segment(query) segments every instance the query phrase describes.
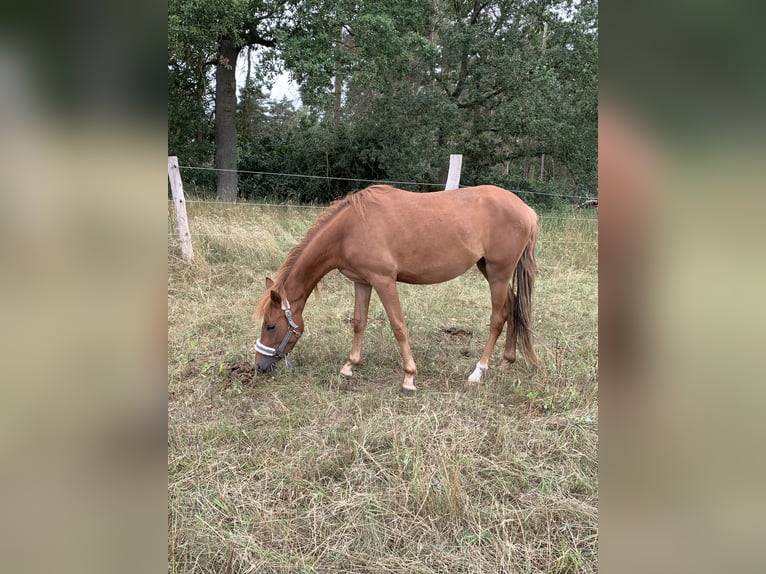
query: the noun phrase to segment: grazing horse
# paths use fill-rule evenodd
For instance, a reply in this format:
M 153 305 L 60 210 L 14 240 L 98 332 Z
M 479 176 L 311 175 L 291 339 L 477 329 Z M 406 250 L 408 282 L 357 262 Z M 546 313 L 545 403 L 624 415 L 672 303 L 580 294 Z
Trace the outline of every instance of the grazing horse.
M 275 279 L 266 278 L 266 290 L 258 304 L 255 317 L 262 321 L 260 336 L 256 344 L 256 367 L 260 373 L 271 371 L 279 359 L 286 358 L 304 330 L 302 313 L 309 296 L 321 278 L 335 268 L 354 283 L 355 296 L 352 347 L 348 360 L 339 371 L 345 376 L 352 376 L 354 367 L 360 364 L 363 337 L 372 289 L 376 291 L 386 312 L 403 359 L 404 380 L 400 391 L 407 394 L 415 391 L 416 365 L 411 352 L 396 283 L 435 284 L 458 277 L 475 264 L 489 283 L 492 307 L 488 342 L 468 381 L 479 382 L 488 367 L 490 356 L 506 322 L 508 326 L 502 366 L 515 362 L 517 339 L 525 360 L 534 366 L 540 362 L 533 348 L 530 315 L 535 276 L 536 212 L 511 192 L 491 185 L 428 193 L 412 193 L 388 186 L 374 185 L 335 201 L 321 214 L 300 243 L 291 250 L 277 272 Z M 509 282 L 515 277 L 516 291 Z

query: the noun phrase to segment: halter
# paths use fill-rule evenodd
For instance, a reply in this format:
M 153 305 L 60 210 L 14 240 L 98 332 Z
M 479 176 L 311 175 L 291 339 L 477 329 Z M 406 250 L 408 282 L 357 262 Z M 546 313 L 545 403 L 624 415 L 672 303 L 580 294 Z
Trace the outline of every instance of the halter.
M 282 358 L 287 360 L 287 354 L 284 352 L 289 341 L 294 334 L 298 340 L 302 334 L 298 329 L 298 325 L 294 322 L 289 306 L 283 311 L 288 322 L 289 328 L 278 348 L 268 347 L 261 343 L 260 338 L 257 339 L 255 348 L 258 353 L 266 356 Z

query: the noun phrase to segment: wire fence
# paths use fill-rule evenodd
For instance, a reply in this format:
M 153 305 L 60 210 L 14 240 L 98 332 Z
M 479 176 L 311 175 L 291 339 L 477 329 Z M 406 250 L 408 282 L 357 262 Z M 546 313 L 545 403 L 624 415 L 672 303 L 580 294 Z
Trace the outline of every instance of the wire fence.
M 232 203 L 204 200 L 187 200 L 186 204 L 210 204 L 225 208 L 243 207 L 250 208 L 288 208 L 307 209 L 324 210 L 327 206 L 294 204 L 264 203 L 244 202 Z M 585 222 L 598 222 L 597 217 L 575 217 L 538 215 L 538 219 L 546 219 Z M 541 238 L 537 241 L 540 243 L 577 243 L 590 244 L 597 243 L 597 237 L 592 240 L 548 240 Z M 231 234 L 223 232 L 221 233 L 210 233 L 195 231 L 194 237 L 222 237 L 230 238 Z M 167 237 L 177 239 L 177 234 L 170 232 Z M 172 200 L 168 203 L 172 204 Z
M 370 183 L 398 185 L 429 186 L 443 187 L 444 184 L 434 183 L 428 183 L 405 181 L 374 179 L 350 178 L 331 176 L 280 173 L 272 172 L 232 169 L 227 169 L 207 167 L 187 166 L 178 166 L 182 169 L 211 171 L 234 172 L 244 174 L 249 174 L 271 176 L 276 176 L 300 178 L 324 180 Z
M 436 187 L 440 189 L 444 188 L 444 183 L 436 183 L 375 179 L 349 178 L 335 176 L 283 173 L 235 169 L 228 169 L 198 166 L 191 166 L 181 165 L 180 169 L 205 171 L 224 172 L 235 172 L 239 174 L 259 175 L 270 176 L 300 178 L 333 181 L 357 182 L 364 183 Z M 553 192 L 547 192 L 539 191 L 510 189 L 509 191 L 519 194 L 526 194 L 546 196 L 578 200 L 582 201 L 589 198 L 581 194 L 564 194 Z
M 554 240 L 538 237 L 537 244 L 552 243 L 577 244 L 588 244 L 592 245 L 597 244 L 597 240 L 595 237 L 591 240 Z M 231 239 L 231 235 L 224 233 L 206 233 L 194 232 L 194 238 L 206 237 L 207 238 L 224 238 Z M 168 238 L 172 240 L 177 240 L 177 234 L 168 233 Z
M 412 186 L 428 186 L 443 189 L 444 183 L 430 183 L 390 180 L 380 180 L 299 174 L 295 174 L 245 170 L 230 170 L 210 167 L 188 166 L 179 166 L 179 169 L 213 171 L 222 171 L 271 176 L 344 181 L 353 181 L 372 184 L 411 185 Z M 238 207 L 253 208 L 279 208 L 321 210 L 327 209 L 327 205 L 269 202 L 239 201 L 230 203 L 215 200 L 191 199 L 186 198 L 186 204 L 207 204 L 219 206 L 225 209 Z M 538 214 L 539 219 L 566 221 L 592 222 L 597 221 L 598 217 L 578 217 L 554 214 Z M 562 194 L 547 192 L 519 190 L 509 190 L 519 194 L 547 195 L 565 198 L 583 199 L 583 196 Z M 594 244 L 598 242 L 595 237 L 591 240 L 546 240 L 541 238 L 540 243 Z M 199 237 L 220 238 L 231 237 L 226 233 L 214 233 L 196 232 L 192 235 Z M 172 233 L 168 233 L 169 239 L 176 236 Z
M 255 202 L 239 201 L 235 203 L 222 202 L 213 200 L 207 200 L 187 199 L 186 204 L 207 204 L 216 205 L 224 208 L 245 207 L 274 208 L 287 208 L 306 209 L 323 210 L 327 208 L 327 205 L 301 204 Z M 554 215 L 538 214 L 538 219 L 547 219 L 577 221 L 597 221 L 598 217 L 573 217 Z
M 213 201 L 199 200 L 186 200 L 186 204 L 213 204 L 224 208 L 245 207 L 274 208 L 288 208 L 305 209 L 324 210 L 328 206 L 314 205 L 290 204 L 244 202 L 230 203 Z M 538 219 L 564 221 L 598 221 L 598 217 L 573 217 L 554 215 L 538 214 Z

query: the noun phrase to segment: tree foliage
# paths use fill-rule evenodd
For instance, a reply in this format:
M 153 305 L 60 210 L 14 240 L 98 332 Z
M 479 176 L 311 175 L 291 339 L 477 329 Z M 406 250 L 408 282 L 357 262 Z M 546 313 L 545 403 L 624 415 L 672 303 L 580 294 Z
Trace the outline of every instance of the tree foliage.
M 264 197 L 325 202 L 366 184 L 359 181 L 334 180 L 323 177 L 436 183 L 445 180 L 449 153 L 463 153 L 462 184 L 493 183 L 516 189 L 586 196 L 597 193 L 597 1 L 589 0 L 555 2 L 539 0 L 301 0 L 290 6 L 289 18 L 271 22 L 276 56 L 300 87 L 303 106 L 271 101 L 262 94 L 264 70 L 261 65 L 239 94 L 237 113 L 239 170 L 314 175 L 316 180 L 240 173 L 239 192 L 242 197 Z M 189 161 L 210 163 L 210 74 L 199 69 L 215 50 L 215 34 L 200 26 L 201 16 L 211 9 L 198 0 L 171 0 L 178 8 L 169 22 L 169 49 L 171 53 L 169 147 L 189 156 Z M 548 195 L 530 194 L 531 203 Z M 249 3 L 218 0 L 212 4 Z M 217 31 L 231 29 L 219 21 Z M 424 185 L 412 185 L 413 189 L 435 189 Z
M 236 65 L 242 49 L 251 46 L 274 47 L 277 32 L 289 24 L 290 1 L 262 0 L 171 0 L 169 7 L 169 69 L 171 82 L 192 78 L 200 85 L 207 84 L 209 66 L 215 65 L 215 88 L 213 128 L 218 199 L 234 202 L 237 196 L 237 177 L 234 171 L 237 167 L 236 99 Z M 205 90 L 199 89 L 192 92 L 194 100 L 191 107 L 195 107 L 194 115 L 198 114 L 201 100 L 204 108 Z M 180 102 L 171 98 L 171 106 Z M 184 95 L 171 93 L 171 97 Z

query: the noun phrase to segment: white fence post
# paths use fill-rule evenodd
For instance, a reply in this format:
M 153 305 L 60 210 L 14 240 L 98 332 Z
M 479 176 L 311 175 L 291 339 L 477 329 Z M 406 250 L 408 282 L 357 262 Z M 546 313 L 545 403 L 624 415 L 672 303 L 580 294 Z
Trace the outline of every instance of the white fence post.
M 451 154 L 450 157 L 449 170 L 445 190 L 454 189 L 459 188 L 462 162 L 462 154 Z
M 189 263 L 193 258 L 193 251 L 186 210 L 186 206 L 178 162 L 177 156 L 168 156 L 168 172 L 175 209 L 176 219 L 183 259 Z

